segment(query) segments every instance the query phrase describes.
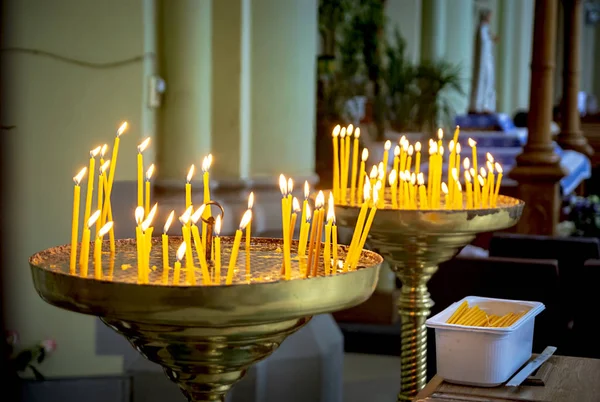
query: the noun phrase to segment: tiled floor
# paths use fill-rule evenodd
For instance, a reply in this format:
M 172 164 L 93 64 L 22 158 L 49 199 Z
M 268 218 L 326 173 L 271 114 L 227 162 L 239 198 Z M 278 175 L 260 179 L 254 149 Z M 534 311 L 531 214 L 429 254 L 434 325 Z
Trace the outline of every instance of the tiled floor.
M 354 354 L 346 353 L 344 363 L 344 402 L 395 402 L 397 394 L 400 388 L 400 361 L 398 357 L 383 356 L 375 355 Z

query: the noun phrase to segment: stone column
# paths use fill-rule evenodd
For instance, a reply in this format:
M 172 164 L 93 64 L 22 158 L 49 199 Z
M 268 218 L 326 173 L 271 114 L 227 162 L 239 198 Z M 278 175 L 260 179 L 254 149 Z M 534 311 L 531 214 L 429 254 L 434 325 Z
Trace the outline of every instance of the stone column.
M 421 46 L 421 60 L 438 60 L 444 56 L 446 32 L 446 5 L 447 1 L 443 0 L 423 0 L 422 7 Z M 464 12 L 471 13 L 471 9 Z
M 534 26 L 531 67 L 530 106 L 528 124 L 528 140 L 522 152 L 517 158 L 517 165 L 510 173 L 510 177 L 518 180 L 520 198 L 525 201 L 526 207 L 517 228 L 520 233 L 554 235 L 559 215 L 559 181 L 564 176 L 559 157 L 555 152 L 550 129 L 552 114 L 554 56 L 555 51 L 557 0 L 535 0 Z
M 562 148 L 575 150 L 589 156 L 593 155 L 594 151 L 580 129 L 580 117 L 578 107 L 578 98 L 580 74 L 580 50 L 582 7 L 582 0 L 563 0 L 564 31 L 563 88 L 562 101 L 561 132 L 558 137 L 558 142 Z

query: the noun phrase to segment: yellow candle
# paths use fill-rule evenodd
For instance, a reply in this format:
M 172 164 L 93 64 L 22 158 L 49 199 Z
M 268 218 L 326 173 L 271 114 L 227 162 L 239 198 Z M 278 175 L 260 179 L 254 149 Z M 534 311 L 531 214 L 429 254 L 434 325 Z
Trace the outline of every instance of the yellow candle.
M 464 175 L 465 179 L 465 184 L 467 196 L 467 209 L 472 209 L 473 207 L 473 200 L 472 187 L 471 176 L 468 170 L 469 169 L 465 169 Z
M 373 203 L 371 207 L 369 215 L 362 231 L 361 237 L 357 247 L 352 256 L 353 259 L 352 264 L 352 269 L 355 269 L 360 259 L 361 253 L 365 243 L 372 224 L 377 210 L 378 200 L 378 195 L 375 191 L 373 194 Z
M 410 187 L 411 174 L 407 169 L 404 173 L 404 177 L 405 179 L 403 185 L 403 189 L 404 207 L 407 208 L 411 208 L 412 203 L 411 202 L 410 191 L 409 187 Z
M 193 206 L 186 209 L 183 215 L 179 217 L 179 219 L 182 225 L 182 235 L 184 240 L 188 246 L 186 246 L 185 261 L 185 265 L 187 270 L 191 270 L 193 267 L 193 261 L 192 248 L 190 226 Z M 186 278 L 189 277 L 187 273 Z
M 91 212 L 92 201 L 94 188 L 95 170 L 95 158 L 101 150 L 100 146 L 90 152 L 90 158 L 88 172 L 89 172 L 88 179 L 86 196 L 86 200 L 83 220 L 84 224 L 89 220 Z M 81 266 L 81 260 L 80 263 Z
M 177 251 L 176 256 L 176 261 L 174 265 L 174 273 L 173 284 L 175 285 L 179 285 L 180 281 L 181 261 L 186 253 L 187 246 L 185 241 L 183 241 L 180 245 Z
M 245 267 L 246 265 L 246 277 L 247 281 L 250 281 L 251 273 L 250 246 L 251 240 L 251 226 L 253 222 L 249 221 L 246 227 L 245 240 L 245 244 L 246 262 Z M 252 210 L 254 202 L 254 194 L 252 191 L 249 196 L 248 203 L 248 210 Z
M 154 164 L 151 164 L 147 171 L 146 172 L 145 193 L 145 197 L 144 201 L 145 201 L 144 207 L 145 211 L 145 215 L 148 216 L 150 209 L 150 192 L 151 188 L 150 183 L 151 178 L 155 169 Z
M 472 151 L 472 167 L 475 171 L 475 175 L 471 174 L 474 179 L 474 203 L 477 209 L 481 203 L 480 196 L 480 185 L 479 180 L 477 180 L 475 176 L 478 171 L 477 156 L 477 151 L 476 144 L 478 143 L 471 138 L 467 139 Z
M 71 250 L 70 257 L 70 274 L 72 275 L 76 274 L 76 264 L 78 233 L 79 220 L 80 198 L 80 185 L 81 181 L 87 170 L 85 166 L 73 179 L 74 183 L 73 209 L 72 216 Z
M 455 180 L 456 190 L 454 196 L 454 201 L 453 199 L 455 209 L 464 209 L 463 202 L 462 187 L 461 183 L 457 180 Z
M 351 200 L 350 205 L 355 205 L 356 195 L 356 191 L 358 163 L 359 142 L 360 132 L 360 128 L 356 128 L 354 133 L 354 137 L 352 157 L 352 164 L 351 187 L 351 193 L 350 198 Z
M 284 267 L 286 281 L 287 280 L 291 279 L 291 271 L 290 238 L 289 238 L 291 211 L 291 205 L 289 205 L 288 190 L 288 183 L 282 173 L 279 180 L 280 188 L 282 195 L 282 199 L 281 203 L 282 207 L 282 227 L 283 231 L 282 235 L 283 241 Z
M 310 194 L 310 190 L 309 186 L 308 181 L 305 181 L 304 186 L 304 199 L 302 208 L 300 224 L 300 225 L 302 229 L 302 223 L 305 222 L 306 218 L 306 210 L 308 206 L 308 201 Z M 334 200 L 335 198 L 335 192 L 334 194 Z
M 345 159 L 346 151 L 345 152 L 346 144 L 345 140 L 346 136 L 346 129 L 347 128 L 343 127 L 340 132 L 340 150 L 341 158 L 340 175 L 340 202 L 342 205 L 346 205 L 346 195 L 347 179 L 346 181 L 348 167 L 345 163 Z
M 450 154 L 447 163 L 447 176 L 448 196 L 448 200 L 451 204 L 453 201 L 453 197 L 455 186 L 454 182 L 453 173 L 455 158 L 455 144 L 452 139 L 449 144 L 449 148 L 448 150 Z
M 215 249 L 215 271 L 214 282 L 217 286 L 220 285 L 221 279 L 221 241 L 220 237 L 222 221 L 221 219 L 221 215 L 218 215 L 216 219 L 214 230 L 214 234 L 215 238 L 214 237 Z
M 385 188 L 385 178 L 387 178 L 387 172 L 389 160 L 389 152 L 391 148 L 391 143 L 388 139 L 384 144 L 384 152 L 382 161 L 383 167 L 383 176 L 382 174 L 383 180 L 383 188 Z
M 325 275 L 330 275 L 331 265 L 331 250 L 330 252 L 331 244 L 331 233 L 333 222 L 333 204 L 334 206 L 332 196 L 328 205 L 328 210 L 325 228 L 325 244 L 323 253 L 324 257 L 324 269 Z
M 428 202 L 432 204 L 432 200 L 433 190 L 432 192 L 433 184 L 433 180 L 435 169 L 435 165 L 437 160 L 436 156 L 437 152 L 437 144 L 431 139 L 429 150 L 429 162 L 428 175 L 427 188 Z
M 320 190 L 315 201 L 315 215 L 313 219 L 308 249 L 308 265 L 306 273 L 306 276 L 317 272 L 318 260 L 318 251 L 321 240 L 323 219 L 322 219 L 325 201 L 323 192 Z
M 185 192 L 185 207 L 186 209 L 192 206 L 192 196 L 191 181 L 193 177 L 195 170 L 195 165 L 191 164 L 190 168 L 186 177 Z
M 418 175 L 420 173 L 421 155 L 421 143 L 417 141 L 414 148 L 416 153 L 415 168 L 415 173 Z
M 345 145 L 345 153 L 344 162 L 345 170 L 344 185 L 347 197 L 349 195 L 347 190 L 349 187 L 348 182 L 350 178 L 350 159 L 351 143 L 351 139 L 353 132 L 353 125 L 351 124 L 346 128 Z M 343 202 L 347 203 L 347 199 Z
M 323 226 L 325 218 L 325 209 L 324 204 L 319 210 L 318 220 L 316 227 L 316 232 L 314 250 L 315 250 L 314 255 L 314 261 L 312 267 L 313 268 L 312 273 L 313 276 L 316 277 L 318 273 L 318 268 L 320 257 L 322 241 L 322 234 Z
M 95 274 L 95 279 L 102 279 L 102 244 L 104 235 L 108 232 L 113 225 L 113 221 L 108 222 L 99 230 L 95 240 L 94 248 Z
M 335 212 L 333 212 L 332 234 L 332 238 L 333 260 L 333 269 L 335 270 L 337 266 L 338 258 L 338 248 L 337 231 L 337 227 L 336 223 Z
M 117 132 L 114 142 L 112 154 L 111 159 L 110 170 L 108 176 L 108 185 L 105 190 L 105 202 L 109 208 L 104 208 L 102 212 L 102 218 L 103 222 L 106 222 L 108 218 L 108 214 L 110 210 L 110 200 L 115 173 L 120 141 L 120 136 L 126 131 L 128 124 L 127 122 L 122 123 Z M 112 238 L 114 238 L 114 227 L 110 232 Z M 111 251 L 112 253 L 114 243 L 113 239 L 111 242 Z M 112 221 L 112 218 L 108 219 Z
M 141 278 L 144 284 L 149 282 L 150 263 L 150 256 L 152 245 L 152 239 L 153 227 L 151 226 L 153 218 L 156 213 L 157 209 L 157 204 L 155 204 L 148 214 L 145 220 L 141 223 L 140 227 L 141 231 L 141 241 L 143 244 L 143 268 Z M 143 208 L 141 208 L 142 212 L 143 214 Z
M 406 160 L 409 144 L 405 137 L 406 136 L 403 136 L 400 141 L 401 152 L 400 155 L 400 166 L 399 168 L 401 172 L 405 171 L 406 169 Z
M 163 228 L 162 241 L 162 250 L 163 268 L 162 283 L 167 285 L 169 276 L 169 248 L 168 231 L 172 223 L 174 216 L 175 211 L 171 211 L 169 215 Z
M 414 152 L 414 148 L 413 145 L 409 145 L 407 152 L 407 159 L 405 167 L 405 171 L 409 171 L 410 172 L 412 164 L 412 157 Z
M 379 200 L 380 206 L 383 206 L 383 202 L 385 201 L 384 196 L 385 185 L 387 180 L 387 178 L 385 174 L 385 170 L 383 162 L 380 162 L 378 168 L 378 175 L 376 184 L 377 190 L 379 194 Z
M 493 201 L 493 197 L 495 193 L 495 178 L 493 162 L 487 161 L 488 175 L 487 179 L 488 183 L 487 182 L 488 194 L 488 205 L 491 206 Z
M 396 182 L 398 174 L 397 173 L 395 169 L 394 169 L 390 172 L 389 179 L 389 184 L 391 189 L 392 197 L 392 206 L 394 209 L 398 209 L 397 192 L 397 187 Z
M 100 216 L 100 211 L 97 211 L 88 219 L 83 231 L 81 247 L 80 272 L 81 277 L 87 278 L 88 274 L 89 262 L 90 236 L 91 228 L 95 223 Z
M 209 285 L 211 282 L 211 276 L 208 267 L 206 252 L 204 245 L 200 237 L 198 226 L 195 223 L 190 226 L 190 231 L 193 238 L 193 241 L 196 246 L 197 253 L 200 264 L 202 275 L 202 280 L 204 285 Z M 191 274 L 189 279 L 190 279 L 192 285 L 196 284 L 195 274 Z M 195 269 L 195 267 L 192 268 Z
M 428 209 L 428 199 L 426 189 L 424 183 L 424 176 L 422 172 L 417 176 L 418 181 L 419 191 L 419 202 L 418 207 L 421 209 Z
M 141 227 L 144 219 L 144 211 L 143 207 L 138 206 L 135 210 L 136 233 L 136 240 L 137 262 L 138 283 L 143 283 L 143 279 L 145 252 L 145 244 Z
M 202 163 L 203 179 L 203 201 L 205 205 L 211 201 L 210 190 L 210 176 L 209 171 L 212 164 L 212 154 L 209 154 L 204 158 Z M 206 243 L 207 237 L 207 224 L 203 222 L 202 225 L 202 241 Z M 202 216 L 206 221 L 211 215 L 211 207 L 206 207 Z M 206 248 L 207 244 L 204 244 L 205 249 Z
M 410 184 L 409 188 L 410 202 L 409 207 L 412 209 L 416 209 L 416 188 L 417 180 L 414 171 L 411 175 Z
M 352 256 L 360 240 L 365 220 L 367 215 L 369 203 L 371 198 L 371 187 L 369 182 L 366 182 L 363 189 L 364 196 L 364 200 L 361 206 L 355 227 L 348 252 L 343 267 L 343 272 L 347 272 L 351 266 L 352 260 Z
M 295 197 L 293 198 L 292 207 L 292 211 L 290 227 L 290 239 L 293 239 L 295 231 L 295 227 L 298 213 L 301 212 L 301 211 L 298 199 Z M 331 198 L 333 203 L 333 193 L 330 193 Z
M 144 167 L 143 160 L 143 153 L 145 149 L 146 149 L 150 142 L 150 138 L 148 136 L 142 143 L 138 145 L 137 150 L 138 148 L 137 162 L 138 184 L 138 206 L 142 207 L 144 206 L 143 199 L 143 177 L 144 173 L 143 171 Z
M 252 217 L 252 210 L 247 210 L 244 214 L 241 221 L 238 229 L 236 232 L 234 239 L 234 243 L 232 247 L 226 280 L 226 285 L 231 285 L 233 282 L 234 272 L 237 262 L 237 258 L 242 235 L 242 232 L 250 221 Z
M 104 195 L 106 187 L 106 171 L 110 164 L 110 160 L 105 162 L 101 163 L 99 178 L 98 187 L 97 208 L 101 211 L 101 217 L 97 220 L 96 225 L 96 234 L 103 225 L 102 220 L 102 215 L 103 215 L 102 211 L 103 207 Z
M 362 152 L 361 158 L 360 171 L 359 175 L 357 193 L 356 204 L 357 204 L 362 201 L 363 195 L 363 191 L 364 183 L 366 175 L 366 169 L 365 165 L 368 158 L 369 153 L 367 148 L 364 148 Z
M 334 197 L 339 203 L 340 199 L 340 161 L 338 148 L 339 138 L 341 128 L 339 124 L 334 127 L 332 134 L 333 150 L 333 183 Z
M 484 189 L 486 182 L 486 180 L 480 175 L 478 175 L 478 179 L 479 185 L 478 189 Z M 475 207 L 477 208 L 482 208 L 484 207 L 483 200 L 483 193 L 480 193 L 478 198 L 479 198 L 480 203 Z
M 441 128 L 438 128 L 437 134 L 438 142 L 437 141 L 438 150 L 441 146 L 442 148 L 442 141 L 444 136 L 443 131 Z
M 459 180 L 461 173 L 461 146 L 460 144 L 456 144 L 455 149 L 455 161 L 453 165 L 457 172 L 457 176 L 458 178 L 454 180 Z
M 318 225 L 321 203 L 317 204 L 316 203 L 314 216 L 310 230 L 310 235 L 308 243 L 308 252 L 307 269 L 304 276 L 308 277 L 312 270 L 312 265 L 314 250 L 315 243 L 316 229 Z
M 302 257 L 306 256 L 306 246 L 308 238 L 308 232 L 310 228 L 311 218 L 311 213 L 310 206 L 307 205 L 306 209 L 305 218 L 301 223 L 301 228 L 299 240 L 298 251 L 298 255 Z
M 446 183 L 444 182 L 442 182 L 441 186 L 441 190 L 445 197 L 444 198 L 444 205 L 445 209 L 450 209 L 451 205 L 448 198 L 448 187 Z
M 480 175 L 483 179 L 484 183 L 481 189 L 481 203 L 483 208 L 487 207 L 489 191 L 489 182 L 487 178 L 487 172 L 484 167 L 480 167 Z
M 395 170 L 397 173 L 399 170 L 399 166 L 401 149 L 399 145 L 396 145 L 394 149 L 393 169 L 391 170 Z
M 503 174 L 503 170 L 500 164 L 496 162 L 495 165 L 496 171 L 498 172 L 498 176 L 496 182 L 496 186 L 493 199 L 493 203 L 492 207 L 496 207 L 499 194 L 500 187 Z
M 105 158 L 106 151 L 108 150 L 108 146 L 109 145 L 105 144 L 101 146 L 100 153 L 100 166 L 104 165 L 105 161 L 104 156 Z

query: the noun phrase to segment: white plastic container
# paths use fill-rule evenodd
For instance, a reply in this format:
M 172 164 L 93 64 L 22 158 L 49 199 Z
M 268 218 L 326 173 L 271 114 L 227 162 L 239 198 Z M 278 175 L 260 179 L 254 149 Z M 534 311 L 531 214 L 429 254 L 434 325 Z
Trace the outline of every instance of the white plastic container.
M 534 325 L 534 319 L 545 307 L 542 303 L 536 302 L 498 299 L 470 296 L 453 304 L 435 316 L 426 321 L 426 327 L 435 328 L 437 370 L 437 374 L 449 382 L 460 384 L 487 387 L 497 386 L 505 382 L 531 357 Z M 464 300 L 471 307 L 477 305 L 489 315 L 493 314 L 501 316 L 510 312 L 517 313 L 527 311 L 520 319 L 509 327 L 474 327 L 445 323 Z

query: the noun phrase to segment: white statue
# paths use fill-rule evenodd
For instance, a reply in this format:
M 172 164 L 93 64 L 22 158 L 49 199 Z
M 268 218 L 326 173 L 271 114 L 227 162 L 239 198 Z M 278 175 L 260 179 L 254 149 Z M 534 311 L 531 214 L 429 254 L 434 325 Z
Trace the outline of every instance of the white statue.
M 473 65 L 473 77 L 469 109 L 470 113 L 493 113 L 496 109 L 496 94 L 495 87 L 494 70 L 493 43 L 497 41 L 498 37 L 493 37 L 489 29 L 491 17 L 491 11 L 483 9 L 480 13 L 480 20 L 476 32 Z

